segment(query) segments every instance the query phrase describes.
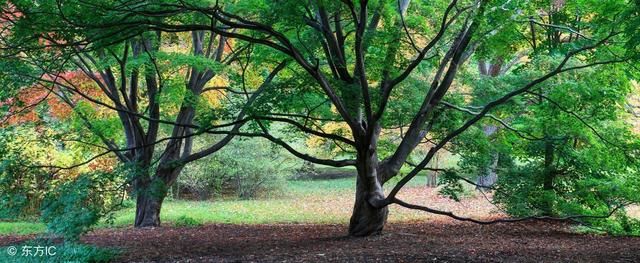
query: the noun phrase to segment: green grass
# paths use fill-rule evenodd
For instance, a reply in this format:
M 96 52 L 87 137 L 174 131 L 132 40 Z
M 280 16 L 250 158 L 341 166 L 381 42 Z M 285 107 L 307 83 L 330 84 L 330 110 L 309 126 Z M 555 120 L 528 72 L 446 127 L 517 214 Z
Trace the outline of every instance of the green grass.
M 291 223 L 344 223 L 348 221 L 353 200 L 353 193 L 355 186 L 355 177 L 329 180 L 288 181 L 282 193 L 268 198 L 256 200 L 185 201 L 181 200 L 165 200 L 161 214 L 161 223 L 166 224 L 184 226 L 211 223 L 250 224 Z M 0 235 L 41 233 L 45 231 L 45 224 L 33 222 L 0 222 Z M 134 220 L 135 208 L 131 207 L 116 212 L 112 223 L 101 222 L 97 228 L 118 227 L 129 227 Z M 419 176 L 410 182 L 409 186 L 425 185 L 426 180 L 424 176 Z
M 44 224 L 35 222 L 0 222 L 0 235 L 5 234 L 16 234 L 21 235 L 39 233 L 44 232 L 46 228 Z
M 281 223 L 301 222 L 318 221 L 322 222 L 327 220 L 313 220 L 318 215 L 294 211 L 288 200 L 276 199 L 270 200 L 249 200 L 227 201 L 213 202 L 191 201 L 183 201 L 179 200 L 167 202 L 163 205 L 161 216 L 162 223 L 170 223 L 181 222 L 185 216 L 201 223 L 217 223 L 250 224 Z M 113 223 L 114 226 L 129 226 L 134 219 L 134 209 L 130 208 L 118 212 Z M 107 226 L 105 223 L 101 226 Z

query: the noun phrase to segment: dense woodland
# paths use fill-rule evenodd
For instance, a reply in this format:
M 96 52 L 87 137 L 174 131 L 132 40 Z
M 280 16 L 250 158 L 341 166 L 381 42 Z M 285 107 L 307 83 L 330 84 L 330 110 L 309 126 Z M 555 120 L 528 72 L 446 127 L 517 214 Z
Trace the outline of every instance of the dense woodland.
M 290 182 L 311 180 L 305 191 L 315 189 L 314 179 L 331 174 L 353 182 L 347 192 L 326 192 L 321 195 L 347 196 L 352 208 L 343 231 L 353 238 L 383 234 L 396 206 L 481 225 L 556 222 L 603 234 L 640 236 L 640 216 L 633 214 L 640 199 L 640 1 L 634 0 L 393 0 L 152 0 L 13 0 L 4 2 L 0 16 L 0 221 L 42 221 L 48 233 L 72 245 L 88 232 L 111 220 L 123 209 L 133 211 L 125 224 L 162 233 L 164 206 L 175 200 L 200 200 L 218 206 L 217 200 L 258 200 L 291 195 Z M 498 216 L 476 217 L 417 201 L 409 195 L 417 184 L 455 202 L 465 202 L 469 195 L 479 195 L 500 212 Z M 186 208 L 182 223 L 190 225 L 190 208 Z M 313 206 L 314 199 L 296 198 Z

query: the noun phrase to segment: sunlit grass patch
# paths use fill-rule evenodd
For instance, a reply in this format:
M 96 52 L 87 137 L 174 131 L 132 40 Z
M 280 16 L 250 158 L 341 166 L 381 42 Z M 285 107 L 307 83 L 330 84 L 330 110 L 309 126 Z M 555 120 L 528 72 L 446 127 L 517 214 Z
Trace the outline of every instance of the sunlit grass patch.
M 347 224 L 350 218 L 354 199 L 355 177 L 338 179 L 287 181 L 283 192 L 262 199 L 246 200 L 229 199 L 225 200 L 193 201 L 167 199 L 164 203 L 161 213 L 161 223 L 166 226 L 178 225 L 187 226 L 198 224 L 222 223 L 227 224 L 264 224 L 287 223 L 332 224 Z M 400 195 L 405 201 L 423 204 L 460 212 L 469 211 L 468 215 L 477 216 L 482 216 L 487 207 L 479 205 L 483 200 L 471 199 L 472 204 L 458 203 L 438 196 L 436 189 L 426 187 L 426 176 L 418 176 L 408 184 L 406 189 L 401 190 Z M 40 233 L 45 231 L 44 224 L 33 222 L 23 222 L 0 222 L 0 235 L 8 235 Z M 434 216 L 423 212 L 403 208 L 393 205 L 390 209 L 389 222 L 400 222 L 432 219 Z M 114 213 L 112 222 L 101 222 L 95 228 L 128 227 L 132 225 L 135 215 L 135 207 L 129 207 Z
M 44 232 L 46 228 L 44 224 L 37 222 L 32 222 L 20 221 L 18 222 L 0 222 L 0 235 L 14 234 L 21 235 L 40 233 Z

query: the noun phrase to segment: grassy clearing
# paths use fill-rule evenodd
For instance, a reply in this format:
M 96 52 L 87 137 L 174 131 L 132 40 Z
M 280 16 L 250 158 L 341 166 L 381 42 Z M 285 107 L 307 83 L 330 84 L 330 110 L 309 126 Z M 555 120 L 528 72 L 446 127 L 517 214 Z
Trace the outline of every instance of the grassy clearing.
M 353 190 L 355 186 L 355 177 L 330 180 L 288 181 L 282 193 L 258 200 L 227 200 L 199 201 L 167 200 L 164 204 L 161 216 L 161 221 L 166 224 L 185 224 L 185 220 L 190 224 L 219 223 L 242 224 L 299 223 L 344 223 L 348 221 L 353 203 Z M 0 222 L 0 234 L 30 234 L 44 232 L 45 228 L 44 224 L 35 222 Z M 112 223 L 100 223 L 97 228 L 114 227 L 129 227 L 134 218 L 135 208 L 127 208 L 117 212 Z M 409 186 L 425 185 L 425 177 L 417 177 Z
M 346 224 L 350 217 L 353 204 L 353 190 L 355 186 L 355 178 L 344 178 L 340 179 L 288 181 L 282 192 L 260 200 L 222 200 L 202 201 L 166 200 L 161 215 L 161 221 L 166 225 L 191 226 L 212 223 L 239 224 L 263 224 L 286 223 Z M 418 176 L 413 180 L 399 193 L 399 197 L 405 201 L 453 212 L 458 215 L 482 218 L 493 216 L 500 211 L 486 201 L 484 197 L 470 190 L 462 202 L 456 202 L 438 195 L 437 189 L 425 188 L 426 176 Z M 401 222 L 421 220 L 448 220 L 447 218 L 391 205 L 389 222 Z M 43 224 L 35 222 L 0 222 L 0 235 L 18 235 L 44 232 L 45 228 Z M 121 227 L 129 227 L 134 219 L 135 207 L 119 210 L 114 216 L 114 221 L 109 224 L 103 222 L 96 227 L 100 228 Z M 632 216 L 640 216 L 639 207 L 634 207 L 629 211 Z
M 191 226 L 210 223 L 243 224 L 304 223 L 329 224 L 344 224 L 348 222 L 353 204 L 353 190 L 355 186 L 355 177 L 329 180 L 288 181 L 283 192 L 273 196 L 258 200 L 224 200 L 202 201 L 166 200 L 161 215 L 161 221 L 166 225 Z M 475 194 L 472 190 L 462 202 L 456 202 L 438 195 L 437 190 L 424 187 L 427 179 L 423 176 L 419 176 L 410 182 L 406 189 L 400 192 L 399 197 L 408 202 L 426 205 L 434 208 L 452 211 L 458 215 L 482 218 L 493 216 L 499 211 L 485 200 L 484 196 Z M 413 210 L 391 205 L 389 222 L 401 222 L 421 220 L 441 220 L 447 218 Z M 33 222 L 0 222 L 0 235 L 6 235 L 42 233 L 45 229 L 44 224 Z M 111 224 L 103 223 L 99 224 L 97 228 L 122 227 L 129 227 L 133 221 L 135 208 L 128 208 L 116 212 L 114 220 Z M 632 207 L 629 212 L 632 217 L 640 218 L 640 208 Z
M 264 199 L 254 200 L 189 201 L 177 200 L 167 201 L 163 206 L 161 217 L 162 222 L 175 223 L 185 217 L 193 219 L 200 223 L 260 224 L 279 223 L 344 223 L 348 221 L 353 200 L 353 191 L 355 184 L 355 178 L 342 178 L 344 179 L 303 181 L 288 181 L 284 192 Z M 134 220 L 134 208 L 129 208 L 117 212 L 113 226 L 128 226 Z M 426 181 L 420 177 L 410 185 L 416 186 Z
M 163 206 L 161 217 L 162 224 L 182 225 L 213 223 L 248 224 L 291 223 L 344 223 L 348 222 L 353 204 L 353 193 L 355 186 L 355 168 L 337 168 L 318 165 L 317 169 L 319 173 L 328 174 L 351 174 L 351 177 L 337 179 L 315 180 L 294 180 L 288 181 L 282 192 L 257 200 L 223 200 L 201 201 L 166 200 Z M 0 235 L 19 235 L 41 233 L 46 230 L 45 225 L 34 220 L 32 221 L 0 222 Z M 120 227 L 129 227 L 133 221 L 135 208 L 126 208 L 115 213 L 113 221 L 109 223 L 105 222 L 99 224 L 97 228 Z M 424 218 L 424 213 L 400 209 L 400 213 L 394 211 L 399 209 L 392 207 L 390 221 L 414 220 Z M 407 187 L 417 187 L 426 185 L 426 173 L 422 173 L 409 183 Z

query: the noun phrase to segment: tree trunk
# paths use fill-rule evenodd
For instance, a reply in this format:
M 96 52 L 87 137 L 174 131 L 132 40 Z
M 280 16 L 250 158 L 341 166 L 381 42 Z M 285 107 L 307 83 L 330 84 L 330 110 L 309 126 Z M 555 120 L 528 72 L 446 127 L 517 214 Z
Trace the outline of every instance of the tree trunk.
M 358 174 L 356 185 L 355 203 L 350 222 L 349 229 L 349 235 L 358 237 L 375 235 L 381 233 L 386 222 L 388 214 L 388 209 L 386 206 L 382 207 L 374 207 L 369 201 L 372 199 L 380 200 L 384 198 L 384 194 L 383 189 L 377 174 L 378 165 L 377 156 L 375 152 L 375 146 L 370 146 L 369 149 L 358 154 L 358 162 L 357 166 Z M 373 144 L 375 145 L 375 139 Z
M 349 230 L 349 235 L 358 237 L 375 235 L 381 233 L 386 222 L 388 214 L 388 209 L 386 206 L 382 208 L 374 208 L 368 201 L 370 194 L 370 192 L 360 178 L 358 178 L 357 183 L 354 207 L 350 221 Z
M 548 193 L 555 193 L 554 185 L 555 173 L 555 168 L 553 164 L 554 160 L 554 154 L 555 148 L 551 140 L 545 140 L 545 154 L 543 176 L 543 190 Z M 545 198 L 542 209 L 544 214 L 550 216 L 554 214 L 553 207 L 553 201 L 550 197 L 550 195 Z
M 428 171 L 427 182 L 426 186 L 429 188 L 433 188 L 437 187 L 437 183 L 438 173 L 437 171 Z
M 499 155 L 496 151 L 491 154 L 491 160 L 490 164 L 486 166 L 482 174 L 478 178 L 476 184 L 476 190 L 486 190 L 492 187 L 496 183 L 497 179 L 497 171 L 499 159 Z
M 156 176 L 151 179 L 137 183 L 135 189 L 137 195 L 136 202 L 136 212 L 134 224 L 135 227 L 155 227 L 160 226 L 160 215 L 162 204 L 168 192 L 169 186 L 165 181 L 158 177 L 156 172 Z
M 482 170 L 479 175 L 476 182 L 476 189 L 481 191 L 491 187 L 497 180 L 497 170 L 499 158 L 499 153 L 494 150 L 496 149 L 490 149 L 491 160 Z M 483 134 L 491 140 L 494 134 L 498 133 L 499 127 L 495 125 L 484 125 L 483 128 Z
M 135 223 L 134 224 L 135 227 L 156 227 L 160 226 L 160 213 L 162 204 L 164 197 L 154 196 L 150 194 L 139 194 L 137 198 L 136 207 Z
M 435 169 L 431 171 L 428 171 L 427 182 L 427 187 L 432 188 L 434 188 L 438 186 L 438 180 L 440 157 L 440 153 L 435 153 L 434 157 L 433 158 L 433 164 L 431 168 Z

